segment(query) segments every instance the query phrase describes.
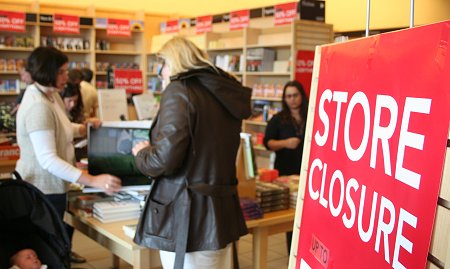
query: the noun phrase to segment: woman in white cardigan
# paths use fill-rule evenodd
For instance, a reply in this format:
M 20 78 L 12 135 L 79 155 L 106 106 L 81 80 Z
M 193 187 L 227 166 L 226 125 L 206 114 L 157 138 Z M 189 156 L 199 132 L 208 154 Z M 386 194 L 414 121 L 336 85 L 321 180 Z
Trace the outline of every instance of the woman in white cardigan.
M 20 157 L 16 165 L 16 169 L 24 180 L 39 188 L 53 205 L 62 219 L 66 208 L 67 200 L 66 194 L 70 183 L 74 182 L 102 189 L 109 194 L 119 191 L 121 187 L 121 181 L 117 177 L 107 174 L 93 176 L 79 169 L 74 166 L 75 156 L 72 142 L 74 137 L 84 135 L 86 128 L 83 124 L 72 124 L 66 115 L 64 105 L 59 93 L 64 87 L 68 79 L 68 57 L 60 51 L 52 47 L 38 47 L 32 52 L 27 60 L 27 67 L 35 83 L 28 86 L 17 114 L 17 141 L 20 148 Z

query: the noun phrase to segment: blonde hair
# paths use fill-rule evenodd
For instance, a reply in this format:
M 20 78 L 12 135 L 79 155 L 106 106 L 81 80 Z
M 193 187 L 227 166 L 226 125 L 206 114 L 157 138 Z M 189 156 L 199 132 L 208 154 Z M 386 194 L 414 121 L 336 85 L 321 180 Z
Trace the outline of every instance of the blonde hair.
M 159 56 L 163 58 L 170 67 L 170 74 L 171 76 L 179 74 L 187 71 L 193 69 L 198 69 L 208 67 L 212 67 L 216 69 L 212 63 L 208 60 L 208 56 L 206 52 L 198 48 L 194 43 L 183 37 L 174 37 L 163 45 L 159 52 Z

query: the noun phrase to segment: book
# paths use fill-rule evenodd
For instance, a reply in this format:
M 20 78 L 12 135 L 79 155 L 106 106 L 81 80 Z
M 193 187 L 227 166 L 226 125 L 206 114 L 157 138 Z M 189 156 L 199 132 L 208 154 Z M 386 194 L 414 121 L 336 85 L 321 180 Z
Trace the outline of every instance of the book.
M 122 228 L 126 236 L 131 237 L 129 238 L 134 238 L 136 232 L 137 224 L 131 224 L 129 225 L 124 225 Z

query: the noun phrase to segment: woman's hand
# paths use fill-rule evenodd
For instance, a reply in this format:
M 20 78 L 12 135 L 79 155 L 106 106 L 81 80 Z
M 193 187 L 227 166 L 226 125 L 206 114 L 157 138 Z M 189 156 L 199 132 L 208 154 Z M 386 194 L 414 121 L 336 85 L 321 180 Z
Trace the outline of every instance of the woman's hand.
M 150 146 L 150 145 L 149 141 L 143 141 L 138 143 L 133 147 L 132 152 L 132 153 L 135 157 L 137 155 L 139 151 L 146 147 Z
M 88 174 L 87 172 L 83 172 L 77 182 L 81 184 L 86 185 L 104 190 L 108 195 L 111 195 L 119 191 L 120 191 L 122 185 L 121 184 L 121 180 L 118 178 L 112 175 L 108 174 L 102 174 L 95 176 Z
M 94 128 L 98 128 L 101 127 L 102 123 L 103 122 L 99 119 L 94 117 L 90 118 L 89 118 L 85 120 L 84 124 L 86 125 L 91 124 Z
M 94 176 L 94 181 L 97 186 L 93 186 L 102 189 L 109 195 L 116 193 L 121 190 L 122 185 L 121 184 L 121 180 L 118 178 L 112 175 L 108 174 L 99 174 L 101 175 Z
M 301 141 L 299 138 L 295 137 L 290 137 L 292 138 L 288 138 L 284 140 L 285 144 L 285 148 L 292 149 L 293 149 L 297 148 Z

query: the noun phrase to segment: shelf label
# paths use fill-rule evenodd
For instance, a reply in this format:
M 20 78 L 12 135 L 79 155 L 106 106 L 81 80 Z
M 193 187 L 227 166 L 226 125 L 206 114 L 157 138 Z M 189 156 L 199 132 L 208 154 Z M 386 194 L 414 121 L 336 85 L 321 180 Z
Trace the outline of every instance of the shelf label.
M 54 14 L 53 19 L 53 32 L 57 33 L 74 34 L 79 34 L 80 32 L 80 23 L 79 25 L 80 18 L 77 16 L 58 14 Z
M 296 80 L 300 82 L 303 86 L 305 90 L 307 95 L 309 96 L 311 84 L 313 68 L 314 60 L 314 51 L 304 51 L 300 50 L 298 51 L 297 51 L 295 67 L 295 76 Z
M 306 261 L 311 268 L 398 268 L 421 269 L 426 268 L 433 229 L 444 223 L 434 223 L 446 156 L 450 116 L 450 54 L 445 52 L 450 41 L 449 21 L 369 37 L 343 43 L 320 46 L 315 57 L 320 57 L 320 66 L 315 66 L 318 80 L 314 87 L 314 100 L 311 118 L 313 123 L 307 134 L 310 151 L 303 165 L 305 188 L 302 214 L 296 216 L 295 223 L 301 223 L 301 228 L 296 226 L 300 235 L 298 242 L 293 238 L 293 246 L 297 247 L 296 269 L 301 268 L 302 260 Z M 405 50 L 412 43 L 415 48 Z M 440 236 L 435 229 L 434 236 Z
M 292 3 L 287 3 L 275 5 L 274 24 L 276 26 L 280 25 L 289 24 L 294 21 L 297 17 L 297 2 L 290 2 Z
M 127 93 L 142 93 L 143 91 L 143 82 L 142 71 L 140 70 L 114 69 L 114 88 L 121 88 L 125 89 Z
M 20 32 L 24 32 L 26 31 L 25 26 L 25 14 L 26 13 L 22 12 L 0 11 L 0 31 Z
M 129 20 L 121 19 L 108 19 L 107 22 L 107 36 L 131 37 L 131 31 L 130 22 Z
M 179 30 L 179 20 L 169 20 L 171 21 L 167 21 L 165 27 L 165 33 L 177 33 Z
M 230 13 L 230 20 L 229 24 L 230 30 L 239 30 L 248 27 L 249 23 L 249 18 L 250 13 L 248 9 L 243 10 L 235 11 L 234 11 Z
M 196 34 L 203 34 L 203 33 L 212 31 L 212 15 L 208 15 L 210 16 L 205 16 L 197 17 L 196 22 Z
M 18 160 L 20 156 L 20 151 L 19 147 L 14 145 L 15 146 L 0 146 L 0 159 L 1 161 L 8 160 Z

